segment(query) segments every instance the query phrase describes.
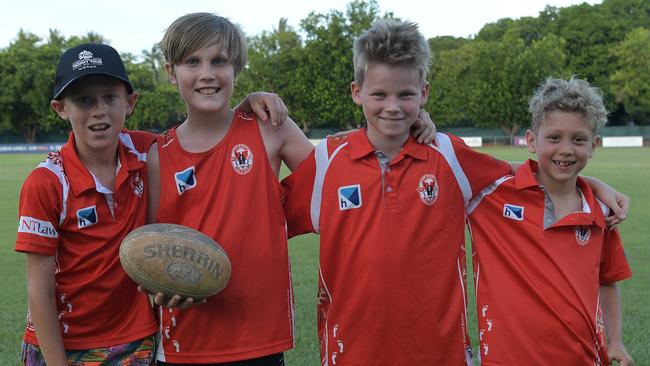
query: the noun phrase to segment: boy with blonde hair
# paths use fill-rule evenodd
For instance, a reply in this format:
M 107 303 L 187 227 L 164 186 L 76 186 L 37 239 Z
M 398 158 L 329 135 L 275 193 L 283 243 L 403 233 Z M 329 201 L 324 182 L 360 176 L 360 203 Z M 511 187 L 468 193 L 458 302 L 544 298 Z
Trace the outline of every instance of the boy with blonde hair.
M 620 297 L 616 282 L 631 277 L 631 272 L 623 251 L 619 231 L 606 229 L 605 221 L 609 210 L 594 197 L 592 190 L 578 174 L 587 164 L 599 141 L 596 128 L 606 125 L 607 113 L 599 91 L 584 81 L 574 78 L 567 80 L 548 78 L 531 99 L 529 105 L 533 124 L 526 134 L 528 150 L 537 155 L 537 161 L 529 160 L 512 175 L 507 175 L 497 180 L 473 199 L 468 209 L 470 227 L 477 260 L 475 264 L 477 303 L 480 334 L 479 354 L 483 365 L 608 365 L 615 360 L 626 366 L 634 364 L 622 343 L 622 321 Z
M 465 306 L 464 207 L 471 196 L 497 177 L 511 172 L 510 165 L 470 149 L 458 137 L 438 132 L 434 145 L 419 145 L 408 134 L 418 110 L 427 102 L 430 87 L 426 79 L 430 57 L 429 46 L 414 23 L 379 20 L 355 41 L 354 54 L 355 80 L 351 84 L 352 99 L 363 108 L 368 127 L 342 138 L 331 138 L 320 143 L 313 154 L 283 183 L 288 192 L 285 208 L 290 236 L 308 232 L 320 233 L 320 266 L 318 308 L 318 327 L 321 344 L 321 365 L 398 365 L 471 364 L 471 349 L 466 331 L 467 323 Z
M 275 130 L 269 123 L 262 123 L 250 114 L 230 108 L 229 104 L 236 78 L 245 66 L 247 57 L 245 38 L 238 28 L 225 18 L 209 13 L 193 13 L 181 17 L 172 23 L 165 33 L 161 46 L 166 59 L 166 69 L 172 83 L 177 86 L 187 108 L 187 118 L 182 124 L 163 133 L 149 151 L 148 165 L 151 183 L 149 221 L 181 224 L 201 231 L 216 240 L 226 251 L 232 263 L 232 276 L 226 289 L 203 304 L 184 309 L 160 307 L 160 325 L 157 358 L 160 364 L 182 364 L 283 365 L 283 352 L 293 347 L 294 310 L 284 215 L 280 201 L 281 193 L 278 177 L 281 161 L 292 170 L 314 147 L 290 119 Z

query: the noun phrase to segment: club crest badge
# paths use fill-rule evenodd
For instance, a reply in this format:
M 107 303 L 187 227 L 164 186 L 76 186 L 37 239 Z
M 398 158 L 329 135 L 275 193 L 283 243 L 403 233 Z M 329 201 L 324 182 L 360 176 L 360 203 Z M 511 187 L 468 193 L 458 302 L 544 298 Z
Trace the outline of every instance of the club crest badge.
M 417 191 L 423 203 L 428 206 L 432 206 L 436 201 L 438 197 L 439 191 L 439 185 L 436 178 L 434 174 L 425 174 L 420 178 L 418 186 Z
M 135 173 L 137 174 L 131 176 L 131 186 L 136 197 L 141 198 L 144 192 L 144 183 L 142 179 L 140 178 L 139 173 Z
M 241 175 L 246 175 L 251 171 L 253 164 L 253 154 L 251 150 L 247 145 L 243 144 L 238 144 L 233 147 L 231 155 L 231 161 L 233 168 L 235 172 Z
M 591 235 L 591 231 L 590 227 L 586 226 L 577 226 L 575 231 L 575 235 L 577 243 L 582 246 L 586 246 L 589 241 Z
M 80 229 L 89 227 L 98 223 L 98 218 L 95 205 L 88 207 L 77 210 L 76 215 L 77 213 L 78 228 Z

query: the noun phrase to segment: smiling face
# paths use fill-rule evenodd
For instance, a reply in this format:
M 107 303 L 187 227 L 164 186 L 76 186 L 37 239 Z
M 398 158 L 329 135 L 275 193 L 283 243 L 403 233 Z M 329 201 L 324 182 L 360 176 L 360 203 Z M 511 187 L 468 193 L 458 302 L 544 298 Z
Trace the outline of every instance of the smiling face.
M 170 77 L 172 84 L 177 85 L 180 93 L 186 104 L 188 115 L 199 114 L 229 113 L 229 100 L 232 95 L 235 77 L 233 65 L 228 61 L 228 56 L 219 44 L 202 48 L 186 57 L 177 65 L 166 64 L 166 68 Z
M 62 119 L 70 121 L 75 138 L 77 151 L 82 156 L 90 154 L 114 154 L 117 146 L 118 136 L 124 126 L 126 117 L 133 111 L 138 97 L 137 93 L 128 94 L 125 84 L 121 81 L 115 78 L 103 75 L 89 75 L 78 80 L 66 88 L 61 99 L 51 101 L 51 106 Z
M 410 133 L 410 129 L 418 114 L 420 108 L 427 100 L 429 88 L 427 84 L 422 85 L 417 69 L 407 66 L 397 66 L 378 63 L 369 65 L 362 86 L 353 81 L 351 86 L 352 96 L 355 103 L 363 107 L 364 115 L 368 124 L 367 134 L 370 141 L 376 148 L 387 145 L 396 145 L 400 147 L 405 143 Z
M 539 165 L 538 180 L 541 184 L 547 187 L 552 187 L 564 184 L 575 186 L 578 174 L 586 165 L 598 143 L 599 138 L 594 132 L 592 128 L 585 120 L 581 114 L 572 112 L 553 111 L 547 114 L 545 119 L 536 132 L 530 130 L 525 133 L 529 152 L 536 154 Z

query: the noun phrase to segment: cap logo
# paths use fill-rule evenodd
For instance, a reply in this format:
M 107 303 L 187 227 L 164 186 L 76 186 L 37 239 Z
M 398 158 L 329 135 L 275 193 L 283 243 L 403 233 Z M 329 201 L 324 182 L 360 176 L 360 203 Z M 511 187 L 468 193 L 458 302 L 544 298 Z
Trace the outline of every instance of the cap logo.
M 102 58 L 97 57 L 93 57 L 93 53 L 86 50 L 82 50 L 78 56 L 78 60 L 72 63 L 72 67 L 73 71 L 77 71 L 89 68 L 94 68 L 98 66 L 102 66 L 103 62 Z

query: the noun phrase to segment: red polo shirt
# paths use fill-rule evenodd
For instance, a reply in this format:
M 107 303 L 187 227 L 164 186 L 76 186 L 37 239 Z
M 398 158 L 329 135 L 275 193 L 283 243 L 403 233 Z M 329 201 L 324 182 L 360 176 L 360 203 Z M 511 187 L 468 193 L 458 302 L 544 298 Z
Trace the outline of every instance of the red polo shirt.
M 478 262 L 476 270 L 477 301 L 480 338 L 480 354 L 483 365 L 557 364 L 562 365 L 597 365 L 599 337 L 603 335 L 598 333 L 599 285 L 618 281 L 631 277 L 631 272 L 625 257 L 618 230 L 608 231 L 605 227 L 603 212 L 588 185 L 579 177 L 578 186 L 583 196 L 583 210 L 570 214 L 544 229 L 545 192 L 536 180 L 537 164 L 530 159 L 517 170 L 515 175 L 503 177 L 477 195 L 468 208 L 470 228 Z
M 153 140 L 153 135 L 142 132 L 123 131 L 119 137 L 118 154 L 120 166 L 116 176 L 115 192 L 110 192 L 97 181 L 78 158 L 73 133 L 59 152 L 52 153 L 30 173 L 23 185 L 20 197 L 18 230 L 15 251 L 56 256 L 55 286 L 57 305 L 65 349 L 90 349 L 127 343 L 153 334 L 157 328 L 147 295 L 137 292 L 137 286 L 124 272 L 119 261 L 118 251 L 122 240 L 131 230 L 146 223 L 146 152 Z M 39 344 L 29 315 L 24 341 L 33 344 Z
M 320 268 L 318 322 L 323 365 L 396 365 L 471 364 L 471 350 L 466 330 L 465 267 L 464 246 L 464 209 L 471 196 L 498 177 L 511 171 L 509 165 L 468 148 L 458 137 L 438 133 L 435 145 L 421 145 L 410 138 L 382 173 L 377 157 L 363 129 L 342 138 L 323 141 L 316 149 L 283 184 L 288 191 L 285 207 L 290 235 L 312 232 L 320 233 Z

